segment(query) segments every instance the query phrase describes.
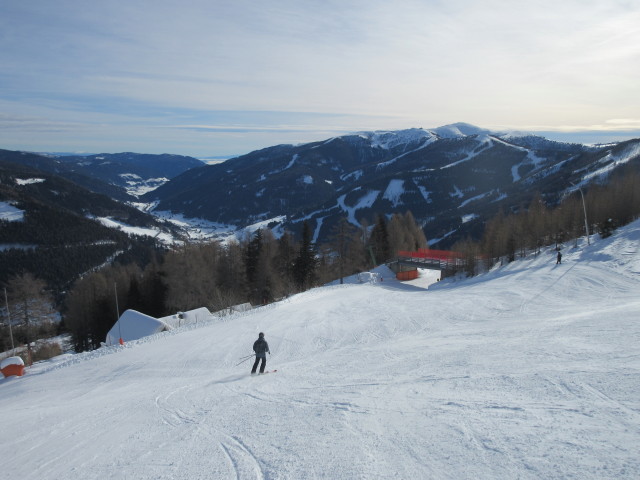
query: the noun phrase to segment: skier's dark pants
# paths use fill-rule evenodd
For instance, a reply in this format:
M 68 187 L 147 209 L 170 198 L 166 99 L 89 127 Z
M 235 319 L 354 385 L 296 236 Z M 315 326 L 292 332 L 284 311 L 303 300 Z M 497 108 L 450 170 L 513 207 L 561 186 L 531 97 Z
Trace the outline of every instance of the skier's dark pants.
M 260 362 L 261 359 L 262 361 L 260 368 L 260 373 L 263 373 L 266 365 L 266 357 L 256 357 L 251 373 L 253 374 L 257 372 L 256 371 L 259 361 Z

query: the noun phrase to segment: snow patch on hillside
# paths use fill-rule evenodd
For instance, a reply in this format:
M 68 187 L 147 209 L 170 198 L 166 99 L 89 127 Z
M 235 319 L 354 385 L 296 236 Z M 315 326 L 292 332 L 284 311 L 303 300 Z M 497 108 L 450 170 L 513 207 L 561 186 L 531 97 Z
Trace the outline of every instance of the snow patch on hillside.
M 11 204 L 7 202 L 0 201 L 0 220 L 11 222 L 24 220 L 24 211 L 15 207 Z
M 299 157 L 299 154 L 294 154 L 287 165 L 281 168 L 273 170 L 268 172 L 268 175 L 276 175 L 281 173 L 288 169 L 292 168 L 295 164 Z M 263 174 L 259 180 L 265 180 L 266 176 Z
M 525 165 L 533 165 L 533 169 L 538 169 L 543 164 L 547 162 L 547 158 L 540 157 L 532 150 L 504 141 L 505 135 L 500 138 L 495 137 L 495 141 L 508 147 L 522 152 L 526 154 L 525 158 L 518 164 L 513 166 L 511 171 L 513 180 L 515 182 L 519 181 L 521 177 L 519 173 L 519 168 Z
M 466 154 L 464 158 L 449 164 L 442 166 L 441 169 L 445 169 L 453 167 L 465 162 L 467 162 L 478 156 L 478 155 L 492 147 L 492 138 L 485 134 L 480 134 L 477 139 L 477 146 L 473 150 L 465 152 L 460 152 Z
M 276 217 L 270 217 L 260 221 L 251 224 L 244 228 L 239 231 L 242 232 L 247 232 L 251 234 L 255 233 L 259 229 L 269 228 L 269 225 L 274 224 L 280 224 L 286 220 L 286 216 L 278 216 Z M 269 214 L 264 214 L 265 218 Z M 241 235 L 236 235 L 237 238 Z
M 487 192 L 482 194 L 481 194 L 470 198 L 462 202 L 458 207 L 458 208 L 462 208 L 466 206 L 468 204 L 475 201 L 483 199 L 492 194 L 494 192 Z
M 375 202 L 380 192 L 376 190 L 366 191 L 366 193 L 360 197 L 354 206 L 349 206 L 345 204 L 346 194 L 340 196 L 337 201 L 338 206 L 347 214 L 348 221 L 353 224 L 359 226 L 360 224 L 355 215 L 358 210 L 365 208 L 370 208 Z
M 238 230 L 238 226 L 214 222 L 204 219 L 187 217 L 183 215 L 167 211 L 153 210 L 154 205 L 153 203 L 144 208 L 152 210 L 152 214 L 160 220 L 169 222 L 180 228 L 185 235 L 191 240 L 201 241 L 210 240 L 220 240 L 224 242 L 233 238 Z
M 355 182 L 356 181 L 364 175 L 364 171 L 360 169 L 343 175 L 339 178 L 343 181 L 351 181 Z
M 289 163 L 285 166 L 283 170 L 286 170 L 292 167 L 296 162 L 299 156 L 298 154 L 294 154 L 291 159 Z
M 640 156 L 640 142 L 628 146 L 619 153 L 615 154 L 610 152 L 598 162 L 605 164 L 603 167 L 587 174 L 583 178 L 581 184 L 587 184 L 596 179 L 608 176 L 612 170 L 622 165 L 639 156 Z
M 410 145 L 419 143 L 423 146 L 438 139 L 432 132 L 417 128 L 395 131 L 385 131 L 363 132 L 357 134 L 370 142 L 372 147 L 388 150 L 396 147 L 400 145 Z
M 124 173 L 119 175 L 126 183 L 125 189 L 131 196 L 139 197 L 158 188 L 171 180 L 165 177 L 143 179 L 143 178 L 136 174 L 130 173 Z
M 41 178 L 28 178 L 24 179 L 16 178 L 15 183 L 20 186 L 42 183 L 46 182 L 45 181 L 45 179 Z
M 395 157 L 385 162 L 381 162 L 376 166 L 376 170 L 380 170 L 391 165 L 395 163 L 399 160 L 409 155 L 425 148 L 431 143 L 432 143 L 438 139 L 435 136 L 430 138 L 420 146 Z
M 430 196 L 432 192 L 428 191 L 424 186 L 419 184 L 417 180 L 414 179 L 414 183 L 420 192 L 422 196 L 427 203 L 432 203 L 432 198 L 431 200 Z
M 405 193 L 404 184 L 404 180 L 396 179 L 391 179 L 384 193 L 382 198 L 390 201 L 394 207 L 402 204 L 401 197 Z
M 464 192 L 461 190 L 455 185 L 454 186 L 454 191 L 449 193 L 449 196 L 453 198 L 463 198 L 464 196 Z
M 171 244 L 175 242 L 175 239 L 170 235 L 156 228 L 140 227 L 132 226 L 108 217 L 89 217 L 98 221 L 108 227 L 117 229 L 131 235 L 143 236 L 147 236 L 155 238 L 167 244 Z
M 38 248 L 38 246 L 34 244 L 8 243 L 4 244 L 0 244 L 0 251 L 14 250 L 23 250 L 21 251 L 32 250 Z

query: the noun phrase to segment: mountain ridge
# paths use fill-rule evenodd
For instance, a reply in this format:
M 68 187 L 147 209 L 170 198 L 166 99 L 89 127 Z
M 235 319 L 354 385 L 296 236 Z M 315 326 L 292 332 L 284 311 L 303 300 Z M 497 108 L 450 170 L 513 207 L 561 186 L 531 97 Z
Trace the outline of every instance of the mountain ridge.
M 479 238 L 485 222 L 499 211 L 517 211 L 538 194 L 551 207 L 575 189 L 571 184 L 584 185 L 604 178 L 621 165 L 638 161 L 637 140 L 594 146 L 556 141 L 530 134 L 494 131 L 461 122 L 430 129 L 415 129 L 362 131 L 308 143 L 274 145 L 210 165 L 191 157 L 134 153 L 50 156 L 0 150 L 0 158 L 18 162 L 60 175 L 84 187 L 130 205 L 163 219 L 177 218 L 215 225 L 212 234 L 201 238 L 227 238 L 266 225 L 278 236 L 286 230 L 296 234 L 301 230 L 301 222 L 310 221 L 316 242 L 326 242 L 340 217 L 347 217 L 353 225 L 373 224 L 376 216 L 411 211 L 432 244 L 444 249 L 464 237 Z
M 433 129 L 361 132 L 298 145 L 276 145 L 230 159 L 223 163 L 188 171 L 142 197 L 147 202 L 156 202 L 156 209 L 246 228 L 257 222 L 267 222 L 276 233 L 286 230 L 296 231 L 303 220 L 313 222 L 317 241 L 326 240 L 339 216 L 348 216 L 353 223 L 372 222 L 377 214 L 389 215 L 410 210 L 430 238 L 447 236 L 448 245 L 474 231 L 500 209 L 513 210 L 530 201 L 536 193 L 541 193 L 548 204 L 556 204 L 571 187 L 571 183 L 581 184 L 584 178 L 604 164 L 617 168 L 609 153 L 625 143 L 598 147 L 559 142 L 531 135 L 522 136 L 492 131 L 464 123 L 457 123 Z M 637 160 L 637 154 L 623 161 Z

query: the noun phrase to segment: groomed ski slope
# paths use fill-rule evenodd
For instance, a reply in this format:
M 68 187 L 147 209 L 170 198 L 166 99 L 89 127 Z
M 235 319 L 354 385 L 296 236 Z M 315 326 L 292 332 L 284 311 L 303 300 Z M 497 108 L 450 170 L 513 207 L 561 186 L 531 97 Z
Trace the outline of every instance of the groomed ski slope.
M 553 250 L 464 281 L 443 281 L 426 288 L 396 282 L 386 269 L 382 283 L 322 287 L 214 324 L 162 334 L 126 345 L 63 358 L 33 367 L 24 377 L 0 380 L 0 474 L 6 479 L 271 479 L 640 479 L 640 222 L 635 222 L 604 241 L 592 237 L 592 244 L 566 245 L 562 265 L 556 266 Z M 235 366 L 248 353 L 259 331 L 264 331 L 271 348 L 268 367 L 279 372 L 257 377 L 249 376 L 250 362 Z

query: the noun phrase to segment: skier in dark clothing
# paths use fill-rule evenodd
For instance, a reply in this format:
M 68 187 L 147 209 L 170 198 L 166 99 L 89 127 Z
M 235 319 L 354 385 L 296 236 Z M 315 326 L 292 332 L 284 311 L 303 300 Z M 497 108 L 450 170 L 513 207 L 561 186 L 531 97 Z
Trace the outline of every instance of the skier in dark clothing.
M 557 256 L 557 260 L 556 264 L 561 264 L 562 255 L 560 251 L 558 251 Z
M 253 344 L 253 351 L 255 352 L 256 358 L 252 369 L 251 374 L 255 374 L 259 363 L 261 359 L 262 360 L 259 372 L 264 374 L 264 370 L 266 365 L 266 353 L 270 353 L 268 344 L 264 338 L 264 333 L 260 332 L 259 337 Z

